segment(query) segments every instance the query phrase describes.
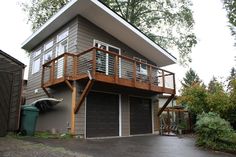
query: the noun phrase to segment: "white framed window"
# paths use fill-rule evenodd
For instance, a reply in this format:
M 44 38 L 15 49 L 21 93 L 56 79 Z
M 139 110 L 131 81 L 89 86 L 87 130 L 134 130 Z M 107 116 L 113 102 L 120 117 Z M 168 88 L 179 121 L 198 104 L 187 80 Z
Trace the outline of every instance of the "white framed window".
M 53 40 L 50 41 L 45 44 L 44 45 L 44 51 L 48 50 L 48 49 L 52 48 L 53 44 Z
M 33 52 L 33 58 L 34 58 L 40 55 L 41 53 L 41 49 L 38 50 Z
M 53 50 L 49 51 L 48 52 L 44 54 L 43 59 L 43 64 L 51 60 L 52 58 L 52 51 Z
M 39 58 L 35 60 L 34 59 L 32 66 L 32 74 L 34 74 L 40 71 L 40 58 Z
M 147 75 L 147 64 L 146 66 L 147 61 L 143 59 L 136 57 L 132 57 L 137 61 L 139 62 L 136 64 L 136 69 L 137 73 L 144 75 Z M 138 63 L 141 62 L 143 63 Z
M 59 42 L 68 37 L 69 33 L 68 27 L 67 29 L 57 35 L 57 42 Z

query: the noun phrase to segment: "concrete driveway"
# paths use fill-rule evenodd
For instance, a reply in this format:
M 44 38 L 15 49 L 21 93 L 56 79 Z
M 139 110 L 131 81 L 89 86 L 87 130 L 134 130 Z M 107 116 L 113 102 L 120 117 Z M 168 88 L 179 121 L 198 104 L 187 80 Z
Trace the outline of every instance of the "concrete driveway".
M 205 150 L 197 147 L 194 144 L 195 142 L 193 137 L 181 137 L 183 138 L 166 136 L 151 135 L 146 136 L 141 136 L 120 138 L 106 139 L 99 139 L 77 140 L 69 140 L 47 139 L 33 139 L 35 138 L 27 139 L 29 141 L 43 144 L 54 147 L 63 147 L 71 151 L 97 157 L 235 157 L 235 155 L 231 154 L 214 151 Z

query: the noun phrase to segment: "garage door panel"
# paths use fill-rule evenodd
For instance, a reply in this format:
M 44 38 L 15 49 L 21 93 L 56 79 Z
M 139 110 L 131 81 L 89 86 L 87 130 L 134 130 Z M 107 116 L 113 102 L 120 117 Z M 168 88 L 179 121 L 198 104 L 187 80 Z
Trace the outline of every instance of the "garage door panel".
M 141 98 L 130 97 L 130 134 L 143 134 L 150 133 L 152 132 L 152 128 L 151 111 L 151 102 L 149 99 L 145 99 Z
M 87 99 L 87 103 L 86 108 L 87 112 L 86 121 L 86 136 L 89 137 L 97 137 L 114 136 L 118 136 L 119 134 L 119 99 L 118 95 L 91 92 L 88 96 Z

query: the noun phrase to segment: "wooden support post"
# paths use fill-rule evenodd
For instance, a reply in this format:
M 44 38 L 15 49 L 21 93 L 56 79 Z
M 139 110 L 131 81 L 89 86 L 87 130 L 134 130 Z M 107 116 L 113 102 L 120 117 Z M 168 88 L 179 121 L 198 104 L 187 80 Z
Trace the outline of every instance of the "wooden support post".
M 49 98 L 53 96 L 45 89 L 47 88 L 44 88 L 43 86 L 41 87 L 46 94 Z
M 75 115 L 74 111 L 76 104 L 76 100 L 77 94 L 76 96 L 77 90 L 76 85 L 76 81 L 73 81 L 72 90 L 73 88 L 72 93 L 72 99 L 71 114 L 71 134 L 74 135 L 75 133 Z
M 94 81 L 92 78 L 91 81 L 90 79 L 86 86 L 80 97 L 80 98 L 76 106 L 75 105 L 74 113 L 76 114 L 79 110 L 80 107 L 84 101 L 86 96 L 87 96 L 89 92 L 93 85 Z
M 73 87 L 69 81 L 67 80 L 65 80 L 65 82 L 71 91 L 73 91 Z
M 160 110 L 159 111 L 157 115 L 158 116 L 162 115 L 161 114 L 170 102 L 174 97 L 174 94 L 172 94 L 167 100 Z
M 44 85 L 44 80 L 45 72 L 45 68 L 46 67 L 42 66 L 42 70 L 41 81 L 41 87 L 45 86 Z

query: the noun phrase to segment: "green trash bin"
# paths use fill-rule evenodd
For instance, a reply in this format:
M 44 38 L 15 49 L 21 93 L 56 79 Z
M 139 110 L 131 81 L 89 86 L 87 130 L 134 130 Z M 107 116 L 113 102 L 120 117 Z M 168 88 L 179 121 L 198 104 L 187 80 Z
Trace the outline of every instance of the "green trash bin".
M 37 120 L 39 114 L 39 110 L 36 107 L 28 105 L 25 105 L 21 107 L 21 133 L 22 135 L 33 136 L 35 131 Z

